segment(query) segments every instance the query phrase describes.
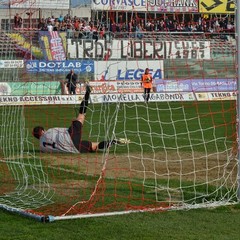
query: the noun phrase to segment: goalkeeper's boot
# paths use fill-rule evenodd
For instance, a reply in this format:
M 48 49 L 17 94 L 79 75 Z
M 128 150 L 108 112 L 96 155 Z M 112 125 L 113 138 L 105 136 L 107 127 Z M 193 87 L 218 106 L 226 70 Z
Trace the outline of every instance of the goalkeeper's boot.
M 87 92 L 91 93 L 93 89 L 89 84 L 86 84 L 86 92 Z

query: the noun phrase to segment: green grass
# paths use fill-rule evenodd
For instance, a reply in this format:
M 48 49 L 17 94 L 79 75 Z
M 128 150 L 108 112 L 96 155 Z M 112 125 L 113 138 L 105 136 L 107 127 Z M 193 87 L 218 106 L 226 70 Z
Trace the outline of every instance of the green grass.
M 64 239 L 73 240 L 77 239 L 86 240 L 104 239 L 105 240 L 120 240 L 124 239 L 143 240 L 151 240 L 155 239 L 168 240 L 227 240 L 239 240 L 239 228 L 238 223 L 240 219 L 240 204 L 234 206 L 217 208 L 215 209 L 201 209 L 186 211 L 175 211 L 156 213 L 141 213 L 118 216 L 104 217 L 59 221 L 47 224 L 36 222 L 30 219 L 21 217 L 15 214 L 0 210 L 0 231 L 1 235 L 0 239 L 7 240 L 16 240 L 20 239 L 35 240 L 51 240 Z
M 209 142 L 205 146 L 211 151 L 216 149 L 215 142 L 211 141 L 215 138 L 220 138 L 219 147 L 221 150 L 222 139 L 226 137 L 226 140 L 232 141 L 235 133 L 235 106 L 233 101 L 227 101 L 223 102 L 202 102 L 178 103 L 174 102 L 170 103 L 150 103 L 147 109 L 144 104 L 137 104 L 133 103 L 127 104 L 121 104 L 119 108 L 116 108 L 116 104 L 110 104 L 90 106 L 84 128 L 84 132 L 87 138 L 90 131 L 90 138 L 94 141 L 108 137 L 111 138 L 113 132 L 118 137 L 129 137 L 134 142 L 142 142 L 141 146 L 136 144 L 132 145 L 131 151 L 139 151 L 142 146 L 144 151 L 151 151 L 153 147 L 159 147 L 160 150 L 167 149 L 171 150 L 172 148 L 177 147 L 184 151 L 189 151 L 193 147 L 193 151 L 205 151 L 202 144 L 197 144 L 202 141 Z M 68 127 L 75 116 L 79 106 L 53 106 L 43 106 L 25 107 L 26 124 L 26 128 L 30 129 L 34 126 L 40 124 L 47 128 L 54 127 Z

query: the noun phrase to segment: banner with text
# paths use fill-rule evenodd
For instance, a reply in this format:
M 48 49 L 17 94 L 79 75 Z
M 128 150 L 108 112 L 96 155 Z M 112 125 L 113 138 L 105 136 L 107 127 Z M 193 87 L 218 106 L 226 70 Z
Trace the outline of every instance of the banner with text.
M 40 73 L 61 74 L 65 74 L 69 72 L 72 68 L 77 74 L 82 73 L 94 73 L 94 62 L 91 60 L 74 60 L 58 61 L 54 61 L 28 60 L 30 61 L 26 61 L 26 68 L 27 72 L 32 73 Z
M 90 82 L 92 89 L 92 93 L 97 94 L 116 93 L 139 93 L 143 92 L 143 89 L 140 81 L 94 81 Z M 82 88 L 80 92 L 84 92 Z M 83 87 L 82 84 L 81 87 Z
M 167 59 L 210 59 L 210 41 L 166 41 L 144 40 L 112 40 L 110 43 L 106 41 L 102 40 L 95 41 L 89 40 L 67 39 L 67 47 L 68 51 L 67 54 L 70 59 L 80 59 L 113 60 L 124 60 L 128 59 L 137 60 L 146 59 L 144 60 Z
M 153 80 L 159 80 L 163 78 L 163 61 L 155 61 L 151 60 L 153 61 L 96 61 L 94 62 L 95 76 L 95 80 L 102 80 L 100 81 L 109 80 L 140 80 L 142 75 L 147 67 L 150 71 L 153 77 Z
M 196 100 L 199 101 L 209 101 L 226 100 L 236 100 L 237 98 L 237 92 L 208 92 L 206 93 L 196 93 Z
M 127 0 L 128 1 L 118 0 L 114 1 L 110 0 L 93 0 L 91 8 L 94 10 L 107 11 L 132 11 L 134 8 L 134 11 L 150 11 L 171 12 L 198 12 L 198 0 L 183 0 L 185 1 L 177 0 L 174 1 L 170 0 L 166 0 L 162 1 L 156 0 L 133 0 L 135 1 Z
M 7 105 L 50 105 L 55 104 L 79 104 L 82 102 L 84 95 L 44 95 L 22 96 L 0 96 L 0 106 Z M 197 94 L 186 92 L 179 93 L 173 92 L 167 93 L 151 93 L 149 101 L 152 102 L 167 102 L 198 101 L 215 101 L 232 100 L 236 100 L 237 96 L 236 92 L 223 92 L 195 93 Z M 91 95 L 90 99 L 91 103 L 95 104 L 100 103 L 107 103 L 130 102 L 144 102 L 144 97 L 142 93 L 131 93 L 121 94 L 118 93 L 114 94 L 95 94 Z
M 43 52 L 44 56 L 46 60 L 54 60 L 61 61 L 66 60 L 66 44 L 63 44 L 67 42 L 65 41 L 66 37 L 66 33 L 65 32 L 49 31 L 39 31 L 39 43 Z
M 192 80 L 155 80 L 156 84 L 153 88 L 152 92 L 156 92 L 160 93 L 167 92 L 187 92 L 200 93 L 215 92 L 216 94 L 220 92 L 237 92 L 237 81 L 234 79 L 194 79 Z M 58 81 L 51 81 L 47 82 L 0 82 L 0 96 L 9 96 L 7 95 L 16 96 L 39 95 L 55 95 L 68 94 L 67 90 L 66 85 Z M 92 94 L 97 94 L 130 93 L 142 93 L 143 89 L 139 80 L 132 80 L 118 81 L 91 81 L 90 84 L 92 87 Z M 85 84 L 77 83 L 76 93 L 80 94 L 85 92 Z
M 8 68 L 23 68 L 24 66 L 24 61 L 22 60 L 0 60 L 0 68 L 5 68 L 3 69 Z
M 235 1 L 231 0 L 211 0 L 213 1 L 205 0 L 199 0 L 199 12 L 204 13 L 222 13 L 222 14 L 226 13 L 230 13 L 234 14 L 235 12 Z
M 36 105 L 67 104 L 77 104 L 81 103 L 82 99 L 83 99 L 84 95 L 56 95 L 58 96 L 50 95 L 36 95 L 34 96 L 0 96 L 0 105 Z M 106 103 L 127 102 L 144 102 L 144 97 L 142 93 L 137 93 L 121 94 L 115 93 L 117 94 L 97 94 L 91 95 L 90 99 L 91 103 Z M 156 102 L 177 101 L 194 101 L 195 97 L 193 93 L 152 93 L 149 100 L 151 102 Z
M 189 79 L 185 80 L 156 80 L 155 82 L 156 88 L 156 92 L 162 92 L 173 91 L 180 92 L 184 91 L 195 92 L 201 92 L 222 91 L 236 91 L 237 89 L 237 83 L 236 79 Z

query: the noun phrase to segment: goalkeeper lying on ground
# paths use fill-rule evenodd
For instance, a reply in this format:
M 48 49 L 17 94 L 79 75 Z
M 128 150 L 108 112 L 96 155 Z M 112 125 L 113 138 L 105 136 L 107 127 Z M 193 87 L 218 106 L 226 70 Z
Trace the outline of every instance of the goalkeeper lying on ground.
M 42 152 L 61 153 L 78 153 L 95 152 L 100 149 L 106 149 L 116 144 L 126 144 L 130 141 L 126 139 L 116 139 L 108 141 L 96 142 L 86 141 L 81 139 L 82 130 L 85 118 L 85 116 L 91 91 L 91 87 L 88 85 L 86 85 L 86 92 L 84 97 L 80 105 L 79 114 L 76 120 L 74 120 L 69 128 L 52 128 L 45 130 L 42 126 L 38 126 L 34 127 L 33 132 L 33 136 L 40 140 L 40 149 Z

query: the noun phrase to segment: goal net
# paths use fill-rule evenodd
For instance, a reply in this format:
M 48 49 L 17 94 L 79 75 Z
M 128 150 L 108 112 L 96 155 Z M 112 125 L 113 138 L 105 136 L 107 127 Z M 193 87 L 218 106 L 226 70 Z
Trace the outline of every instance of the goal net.
M 236 46 L 234 33 L 223 30 L 221 34 L 207 33 L 203 31 L 177 31 L 156 30 L 158 25 L 175 19 L 166 20 L 166 16 L 162 14 L 138 14 L 134 11 L 118 11 L 117 15 L 101 7 L 101 11 L 95 9 L 93 22 L 79 19 L 79 25 L 95 29 L 90 32 L 86 30 L 40 31 L 33 28 L 5 29 L 1 30 L 0 91 L 0 147 L 1 151 L 0 164 L 0 207 L 12 211 L 44 221 L 49 221 L 72 218 L 112 215 L 144 211 L 158 211 L 220 206 L 238 202 L 238 170 L 237 119 Z M 56 128 L 68 128 L 79 113 L 79 107 L 86 91 L 86 84 L 91 84 L 92 90 L 82 132 L 82 139 L 94 142 L 116 139 L 128 139 L 129 142 L 114 145 L 107 149 L 89 153 L 45 153 L 40 150 L 39 141 L 32 136 L 33 127 L 42 125 L 45 129 Z M 145 101 L 140 79 L 147 67 L 154 79 L 149 101 Z M 76 94 L 69 94 L 66 84 L 66 76 L 72 68 L 78 76 Z M 195 19 L 189 20 L 194 27 L 200 20 Z M 133 29 L 125 29 L 126 22 L 130 23 Z M 67 24 L 71 17 L 67 16 L 65 20 Z M 209 23 L 212 19 L 200 19 Z

